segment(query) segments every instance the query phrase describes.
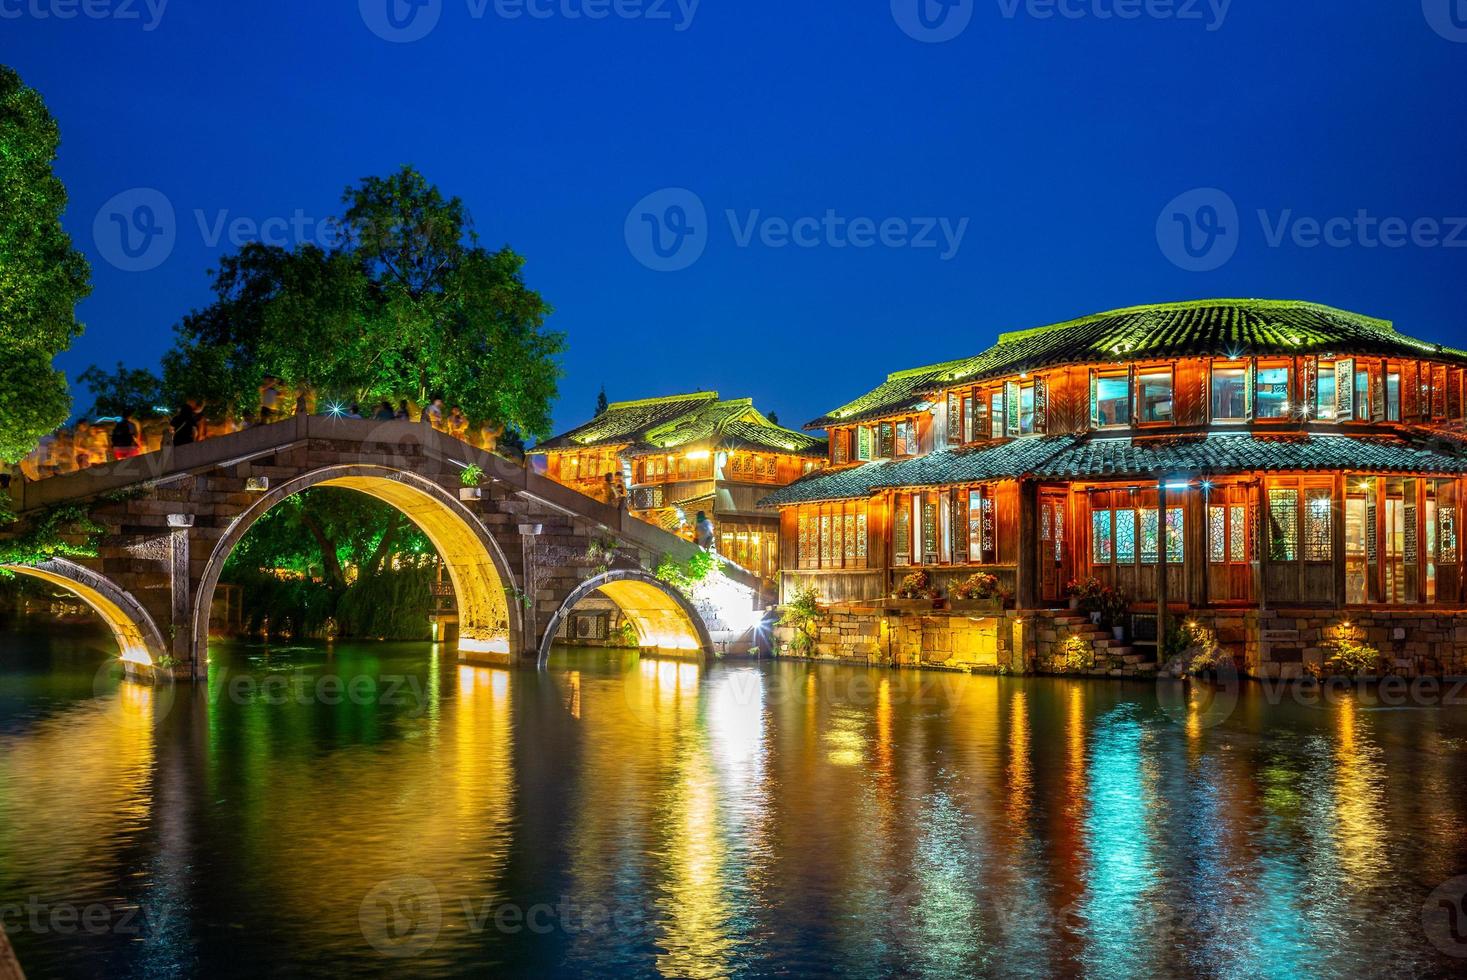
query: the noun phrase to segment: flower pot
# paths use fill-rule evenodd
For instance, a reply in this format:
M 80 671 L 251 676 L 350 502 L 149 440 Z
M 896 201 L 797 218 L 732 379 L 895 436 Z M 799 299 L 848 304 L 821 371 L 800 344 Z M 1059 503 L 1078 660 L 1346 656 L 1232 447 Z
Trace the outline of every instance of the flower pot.
M 1115 641 L 1120 642 L 1124 640 L 1125 636 L 1125 628 L 1122 626 L 1112 626 L 1112 635 Z
M 940 606 L 941 601 L 928 598 L 914 599 L 889 598 L 883 601 L 883 609 L 902 611 L 928 611 Z
M 1100 625 L 1101 619 L 1101 613 L 1097 611 L 1093 611 L 1089 613 L 1089 618 L 1092 625 Z
M 1079 609 L 1080 603 L 1079 597 L 1073 596 L 1068 599 L 1068 607 L 1071 611 L 1075 611 Z
M 482 488 L 478 487 L 462 487 L 459 491 L 459 500 L 467 502 L 482 500 Z

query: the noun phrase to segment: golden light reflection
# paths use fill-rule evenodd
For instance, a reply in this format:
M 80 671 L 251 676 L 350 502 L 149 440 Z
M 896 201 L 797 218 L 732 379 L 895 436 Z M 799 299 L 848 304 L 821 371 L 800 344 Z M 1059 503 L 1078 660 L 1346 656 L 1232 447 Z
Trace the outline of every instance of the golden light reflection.
M 1370 887 L 1378 874 L 1385 870 L 1387 860 L 1383 845 L 1387 836 L 1383 820 L 1384 796 L 1384 774 L 1378 746 L 1370 738 L 1358 704 L 1353 698 L 1343 698 L 1338 706 L 1335 754 L 1335 808 L 1338 831 L 1333 837 L 1341 864 L 1358 888 Z
M 44 719 L 14 736 L 0 736 L 0 856 L 6 875 L 18 880 L 43 880 L 61 868 L 70 876 L 95 871 L 104 876 L 108 868 L 125 864 L 124 852 L 146 836 L 155 807 L 156 725 L 160 694 L 152 685 L 124 678 L 116 691 Z
M 1028 817 L 1032 799 L 1033 779 L 1030 757 L 1030 727 L 1028 701 L 1025 692 L 1019 691 L 1013 695 L 1010 705 L 1010 720 L 1008 746 L 1009 755 L 1007 809 L 1010 820 L 1017 827 L 1021 827 Z

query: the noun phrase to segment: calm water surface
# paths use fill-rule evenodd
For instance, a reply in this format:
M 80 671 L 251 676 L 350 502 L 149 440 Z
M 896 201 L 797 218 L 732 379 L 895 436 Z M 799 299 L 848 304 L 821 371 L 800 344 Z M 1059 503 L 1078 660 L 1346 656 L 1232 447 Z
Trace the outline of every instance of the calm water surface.
M 1152 684 L 1024 680 L 779 664 L 701 667 L 600 651 L 562 651 L 547 672 L 466 668 L 434 645 L 222 646 L 208 687 L 157 688 L 121 682 L 104 669 L 104 642 L 12 633 L 0 637 L 0 913 L 31 976 L 427 975 L 752 976 L 821 972 L 852 976 L 1264 976 L 1453 975 L 1467 965 L 1466 917 L 1452 934 L 1446 910 L 1467 888 L 1467 863 L 1467 707 L 1386 707 L 1367 697 L 1303 704 L 1245 687 L 1230 712 L 1208 711 Z

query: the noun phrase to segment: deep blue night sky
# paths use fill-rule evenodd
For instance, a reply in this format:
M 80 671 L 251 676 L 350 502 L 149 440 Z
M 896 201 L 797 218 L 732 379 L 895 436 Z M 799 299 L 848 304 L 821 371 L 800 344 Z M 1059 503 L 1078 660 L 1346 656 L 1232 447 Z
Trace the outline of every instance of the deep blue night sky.
M 1352 227 L 1337 246 L 1301 247 L 1289 232 L 1275 248 L 1258 217 L 1416 219 L 1467 216 L 1466 27 L 1456 28 L 1446 0 L 1234 0 L 1219 24 L 1215 0 L 1176 0 L 1192 17 L 1107 17 L 1117 0 L 1067 0 L 1079 17 L 1042 17 L 1044 3 L 970 0 L 948 16 L 972 19 L 953 41 L 924 44 L 908 0 L 702 0 L 689 24 L 675 0 L 619 0 L 633 10 L 658 5 L 669 17 L 568 18 L 589 0 L 534 0 L 553 17 L 507 19 L 479 0 L 420 0 L 439 22 L 422 40 L 392 44 L 383 0 L 168 1 L 156 23 L 144 0 L 89 0 L 100 11 L 123 4 L 138 18 L 58 18 L 74 0 L 0 0 L 0 58 L 43 94 L 64 132 L 59 170 L 72 198 L 65 224 L 92 263 L 95 291 L 80 310 L 88 332 L 61 361 L 73 376 L 91 362 L 154 365 L 181 313 L 207 300 L 207 272 L 229 244 L 209 241 L 219 220 L 333 215 L 344 185 L 409 161 L 468 204 L 486 245 L 510 244 L 528 258 L 527 279 L 557 308 L 552 323 L 571 338 L 556 421 L 563 428 L 587 416 L 602 383 L 614 400 L 704 388 L 745 396 L 796 425 L 875 385 L 888 371 L 973 354 L 999 333 L 1123 305 L 1211 296 L 1307 298 L 1393 319 L 1411 334 L 1463 346 L 1467 226 L 1452 249 L 1432 242 L 1370 248 Z M 842 219 L 968 219 L 960 248 L 837 247 L 822 234 L 813 248 L 738 242 L 750 217 L 823 218 L 830 210 Z M 686 270 L 653 272 L 628 247 L 628 217 L 639 200 L 664 188 L 689 188 L 707 208 L 706 252 Z M 93 224 L 105 202 L 136 187 L 159 190 L 175 210 L 174 247 L 155 268 L 133 273 L 110 264 Z M 1198 187 L 1224 191 L 1184 202 L 1195 221 L 1198 207 L 1231 199 L 1241 214 L 1201 265 L 1237 253 L 1212 272 L 1180 269 L 1157 240 L 1168 202 Z

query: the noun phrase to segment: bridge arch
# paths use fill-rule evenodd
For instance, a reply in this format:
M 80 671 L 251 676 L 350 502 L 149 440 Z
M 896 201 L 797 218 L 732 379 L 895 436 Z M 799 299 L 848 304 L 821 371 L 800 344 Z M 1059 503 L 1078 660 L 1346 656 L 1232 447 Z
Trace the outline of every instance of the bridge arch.
M 68 560 L 58 558 L 35 566 L 4 565 L 9 572 L 34 578 L 71 591 L 96 612 L 111 631 L 118 646 L 120 659 L 127 664 L 151 666 L 168 654 L 168 648 L 153 618 L 134 597 L 97 572 Z
M 315 469 L 269 490 L 231 522 L 210 553 L 195 594 L 192 629 L 195 671 L 202 675 L 206 661 L 210 612 L 214 593 L 228 556 L 253 525 L 269 510 L 291 496 L 313 487 L 337 487 L 354 490 L 391 505 L 416 525 L 434 545 L 449 574 L 458 604 L 459 626 L 458 648 L 462 658 L 509 664 L 519 655 L 521 627 L 518 604 L 509 602 L 509 592 L 515 589 L 514 576 L 496 540 L 470 510 L 438 483 L 409 471 L 374 465 L 334 465 Z
M 703 618 L 691 603 L 681 592 L 647 572 L 637 569 L 617 569 L 605 572 L 585 581 L 571 592 L 550 620 L 540 643 L 539 664 L 543 667 L 547 662 L 561 625 L 580 601 L 598 591 L 616 604 L 624 616 L 634 624 L 644 649 L 651 648 L 678 656 L 706 657 L 713 652 L 713 643 Z

